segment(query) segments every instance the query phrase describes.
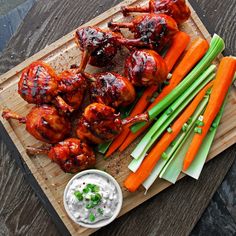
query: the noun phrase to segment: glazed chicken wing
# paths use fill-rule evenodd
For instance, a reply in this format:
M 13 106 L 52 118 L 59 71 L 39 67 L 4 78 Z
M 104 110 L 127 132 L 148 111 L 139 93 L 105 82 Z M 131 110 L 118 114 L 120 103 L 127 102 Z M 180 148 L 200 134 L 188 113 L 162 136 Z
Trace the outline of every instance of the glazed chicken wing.
M 133 85 L 138 86 L 144 86 L 159 85 L 165 81 L 167 77 L 168 73 L 167 67 L 165 62 L 161 56 L 159 54 L 152 50 L 136 50 L 132 52 L 130 56 L 128 56 L 125 62 L 125 76 L 130 80 Z
M 186 0 L 150 0 L 148 6 L 128 6 L 122 7 L 122 11 L 124 15 L 127 15 L 127 13 L 134 12 L 153 13 L 163 13 L 170 16 L 175 19 L 175 21 L 179 24 L 184 22 L 189 18 L 191 13 L 189 8 L 186 4 Z
M 29 113 L 24 117 L 23 117 L 12 111 L 8 109 L 5 109 L 2 114 L 3 118 L 7 119 L 15 119 L 22 123 L 26 123 L 26 130 L 33 136 L 37 139 L 44 142 L 49 143 L 56 143 L 64 139 L 70 132 L 71 126 L 69 120 L 65 116 L 60 114 L 55 107 L 47 105 L 37 106 L 33 107 Z
M 44 104 L 53 103 L 60 108 L 64 112 L 70 111 L 71 112 L 79 107 L 82 101 L 83 96 L 85 91 L 87 87 L 86 79 L 75 69 L 64 71 L 61 74 L 57 75 L 53 69 L 47 64 L 41 61 L 34 62 L 25 69 L 22 74 L 20 80 L 18 84 L 18 92 L 24 100 L 25 100 L 29 103 L 36 104 Z
M 41 61 L 36 61 L 31 64 L 23 71 L 20 79 L 18 83 L 18 92 L 24 100 L 25 100 L 29 103 L 36 104 L 50 103 L 58 94 L 58 78 L 55 72 L 50 66 L 45 63 Z
M 59 165 L 64 172 L 71 173 L 76 173 L 83 170 L 93 167 L 96 163 L 96 160 L 95 155 L 93 151 L 87 144 L 76 138 L 69 138 L 49 148 L 38 148 L 28 147 L 27 150 L 28 154 L 48 154 L 48 156 L 51 160 Z
M 120 115 L 115 113 L 114 109 L 110 107 L 100 103 L 93 103 L 86 107 L 82 116 L 79 120 L 77 126 L 76 133 L 78 137 L 82 140 L 90 141 L 97 144 L 105 142 L 110 141 L 116 137 L 122 130 L 124 125 L 129 126 L 136 122 L 144 121 L 148 121 L 148 114 L 146 113 L 141 114 L 134 117 L 121 120 Z
M 127 106 L 133 102 L 134 102 L 136 94 L 133 86 L 127 78 L 113 72 L 102 72 L 104 73 L 99 73 L 91 75 L 92 74 L 85 73 L 85 76 L 91 80 L 92 81 L 90 87 L 90 95 L 92 102 L 102 103 L 109 106 L 116 108 L 120 106 Z
M 60 91 L 61 96 L 66 103 L 74 109 L 78 109 L 81 105 L 82 104 L 85 93 L 88 87 L 88 84 L 86 79 L 80 72 L 79 74 L 77 69 L 69 69 L 71 70 L 66 70 L 61 73 L 58 75 L 59 79 L 59 83 Z
M 174 35 L 178 30 L 178 26 L 173 18 L 164 14 L 157 14 L 151 13 L 140 16 L 136 16 L 132 22 L 108 22 L 108 26 L 114 29 L 119 28 L 128 28 L 134 35 L 135 40 L 127 40 L 123 43 L 133 46 L 137 46 L 147 47 L 154 50 L 158 51 L 162 50 L 165 45 L 171 41 Z
M 83 72 L 88 62 L 93 65 L 100 67 L 104 66 L 110 63 L 113 58 L 116 54 L 117 52 L 117 48 L 119 48 L 119 45 L 117 40 L 120 36 L 119 34 L 108 30 L 104 30 L 97 27 L 93 27 L 90 26 L 82 28 L 76 30 L 75 37 L 75 41 L 82 52 L 82 57 L 81 62 L 79 67 L 79 71 Z
M 74 138 L 70 138 L 63 141 L 51 148 L 48 154 L 49 158 L 53 161 L 60 165 L 60 166 L 65 172 L 76 173 L 82 170 L 84 170 L 92 167 L 96 164 L 96 160 L 95 155 L 92 149 L 85 143 L 78 139 Z

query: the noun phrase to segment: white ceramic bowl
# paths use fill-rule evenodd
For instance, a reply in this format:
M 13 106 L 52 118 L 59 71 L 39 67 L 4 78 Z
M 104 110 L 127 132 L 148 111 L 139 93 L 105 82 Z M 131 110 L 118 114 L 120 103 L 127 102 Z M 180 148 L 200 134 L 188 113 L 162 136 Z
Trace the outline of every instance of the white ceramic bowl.
M 113 221 L 118 215 L 121 209 L 123 201 L 123 197 L 121 189 L 117 181 L 109 174 L 103 171 L 95 169 L 91 169 L 87 170 L 80 172 L 73 177 L 68 183 L 64 191 L 63 201 L 65 209 L 70 218 L 76 223 L 84 227 L 89 228 L 100 228 L 107 225 Z M 96 174 L 104 177 L 110 180 L 115 186 L 117 190 L 119 202 L 118 203 L 115 211 L 114 212 L 112 217 L 110 218 L 99 221 L 93 224 L 88 224 L 80 222 L 78 222 L 74 216 L 71 213 L 66 202 L 66 195 L 71 184 L 73 180 L 77 179 L 87 174 Z

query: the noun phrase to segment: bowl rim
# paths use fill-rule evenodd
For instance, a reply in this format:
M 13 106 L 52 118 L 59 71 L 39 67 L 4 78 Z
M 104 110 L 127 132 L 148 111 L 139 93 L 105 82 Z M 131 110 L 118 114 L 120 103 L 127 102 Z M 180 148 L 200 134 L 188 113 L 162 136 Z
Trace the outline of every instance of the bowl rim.
M 96 169 L 88 169 L 90 170 L 85 170 L 78 173 L 71 178 L 67 184 L 64 191 L 63 197 L 63 201 L 64 207 L 68 216 L 77 224 L 84 227 L 89 228 L 100 228 L 105 226 L 109 224 L 114 220 L 115 220 L 118 215 L 119 214 L 122 207 L 123 201 L 123 196 L 121 188 L 119 184 L 113 176 L 104 171 Z M 116 188 L 118 193 L 118 197 L 119 201 L 117 206 L 114 212 L 113 213 L 112 217 L 97 222 L 93 224 L 88 224 L 81 222 L 76 221 L 76 219 L 71 213 L 66 202 L 66 195 L 71 184 L 74 180 L 83 176 L 87 174 L 97 174 L 107 178 L 112 181 Z

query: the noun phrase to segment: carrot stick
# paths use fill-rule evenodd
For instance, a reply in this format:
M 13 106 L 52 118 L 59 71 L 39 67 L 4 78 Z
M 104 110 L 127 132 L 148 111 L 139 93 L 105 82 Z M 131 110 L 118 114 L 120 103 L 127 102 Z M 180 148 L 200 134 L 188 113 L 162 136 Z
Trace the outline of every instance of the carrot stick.
M 176 33 L 174 37 L 171 45 L 170 50 L 169 49 L 164 57 L 168 70 L 168 72 L 170 72 L 180 56 L 184 51 L 187 47 L 190 41 L 190 37 L 187 33 L 179 31 L 179 32 Z
M 195 134 L 184 159 L 183 170 L 186 171 L 191 164 L 195 157 L 202 143 L 210 128 L 213 121 L 220 110 L 223 103 L 225 97 L 232 82 L 236 69 L 236 59 L 231 57 L 226 57 L 221 60 L 212 89 L 211 95 L 209 101 L 209 102 L 203 115 L 203 123 L 204 123 L 203 127 L 198 127 L 199 132 Z
M 148 108 L 149 111 L 152 108 L 157 104 L 168 94 L 173 90 L 188 73 L 195 65 L 204 55 L 208 49 L 209 45 L 207 41 L 201 38 L 196 38 L 191 44 L 185 55 L 174 71 L 169 85 L 166 86 L 159 95 L 154 101 Z M 120 146 L 119 150 L 122 151 L 131 143 L 142 133 L 149 127 L 150 123 L 148 123 L 138 131 L 134 133 L 130 132 L 123 144 Z
M 179 31 L 180 32 L 177 32 L 173 39 L 172 43 L 167 53 L 164 58 L 164 60 L 166 63 L 168 70 L 169 73 L 177 61 L 188 45 L 190 40 L 190 36 L 187 33 Z M 153 94 L 157 89 L 157 86 L 151 86 L 146 89 L 141 97 L 135 106 L 130 115 L 130 117 L 134 116 L 145 111 Z M 130 131 L 129 129 L 124 129 L 118 137 L 113 141 L 108 150 L 108 151 L 105 156 L 108 157 L 120 147 L 128 135 L 129 135 Z
M 145 90 L 144 92 L 136 104 L 130 115 L 130 117 L 134 116 L 141 113 L 146 110 L 147 106 L 150 102 L 150 100 L 153 94 L 157 89 L 158 88 L 155 84 L 154 86 L 151 86 L 146 89 Z
M 146 180 L 161 157 L 162 153 L 167 149 L 172 142 L 177 136 L 181 130 L 183 126 L 194 112 L 201 101 L 205 95 L 208 89 L 212 87 L 213 83 L 213 81 L 209 83 L 198 93 L 198 94 L 174 123 L 171 127 L 172 132 L 171 133 L 167 132 L 164 134 L 160 140 L 154 147 L 144 160 L 143 162 L 137 171 L 130 174 L 127 178 L 124 183 L 124 186 L 131 192 L 132 192 L 136 191 L 141 184 Z
M 106 151 L 105 157 L 108 157 L 114 153 L 119 147 L 122 143 L 123 141 L 127 136 L 129 132 L 129 128 L 124 128 L 122 132 L 118 135 L 109 147 L 107 153 Z

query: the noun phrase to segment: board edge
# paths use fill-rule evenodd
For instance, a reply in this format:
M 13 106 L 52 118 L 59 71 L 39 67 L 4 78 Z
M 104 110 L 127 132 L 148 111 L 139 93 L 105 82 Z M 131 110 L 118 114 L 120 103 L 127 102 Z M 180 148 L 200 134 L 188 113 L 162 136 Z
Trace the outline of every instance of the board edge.
M 26 180 L 27 180 L 33 190 L 43 204 L 59 231 L 63 235 L 71 235 L 71 234 L 63 221 L 54 208 L 50 202 L 48 198 L 35 177 L 31 172 L 29 168 L 21 156 L 16 146 L 13 142 L 1 121 L 0 124 L 0 130 L 1 138 L 6 145 L 13 154 L 15 160 L 22 171 Z M 68 41 L 72 40 L 73 36 L 73 31 L 64 36 L 53 43 L 47 47 L 41 50 L 26 60 L 2 75 L 0 75 L 0 83 L 3 83 L 6 78 L 13 76 L 17 72 L 21 71 L 25 66 L 25 62 L 29 63 L 33 59 L 41 58 L 46 56 Z M 208 35 L 207 36 L 214 33 L 214 29 L 208 19 L 204 14 L 202 10 L 197 3 L 193 0 L 188 0 L 189 3 L 194 13 L 194 17 L 206 32 L 203 33 Z M 112 10 L 112 16 L 121 10 L 117 9 L 113 10 L 109 8 L 108 10 L 83 25 L 83 26 L 91 24 L 89 23 L 94 20 L 98 21 L 106 14 Z M 126 3 L 131 4 L 138 0 L 127 0 L 122 2 L 112 8 L 117 8 Z M 149 199 L 157 194 L 153 194 Z M 143 203 L 148 199 L 144 199 Z M 225 53 L 228 52 L 226 48 Z

